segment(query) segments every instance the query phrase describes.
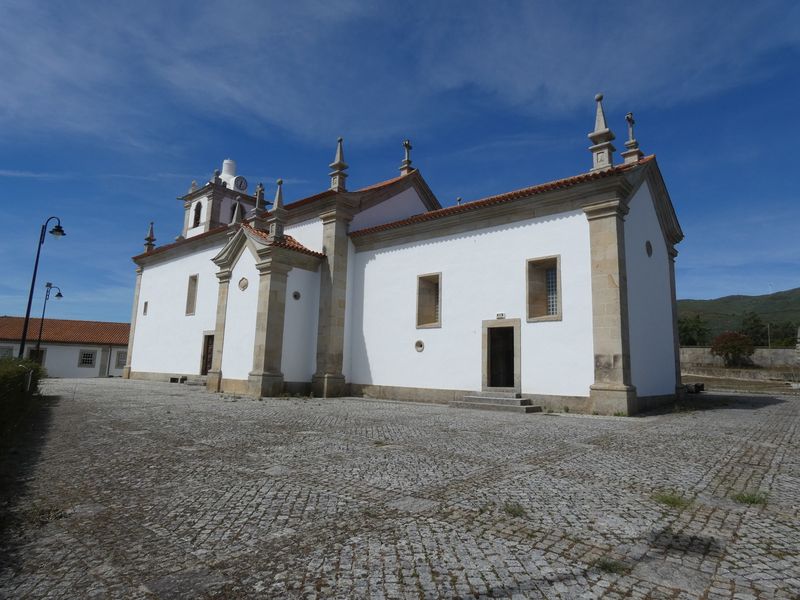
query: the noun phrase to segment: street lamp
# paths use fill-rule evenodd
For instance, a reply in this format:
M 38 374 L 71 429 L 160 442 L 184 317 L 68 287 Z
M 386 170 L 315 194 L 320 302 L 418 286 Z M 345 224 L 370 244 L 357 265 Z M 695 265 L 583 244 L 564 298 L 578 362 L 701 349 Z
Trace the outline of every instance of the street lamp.
M 55 219 L 58 223 L 48 232 L 56 238 L 62 237 L 66 235 L 61 225 L 60 218 L 51 215 L 45 222 L 41 228 L 30 289 L 26 312 L 23 327 L 18 358 L 24 358 L 24 352 L 32 302 L 40 255 L 41 248 L 44 243 L 46 228 L 50 221 Z
M 48 282 L 46 284 L 46 293 L 44 301 L 38 336 L 35 351 L 35 358 L 41 365 L 42 363 L 40 355 L 40 347 L 47 302 L 50 296 L 52 288 L 54 288 L 58 290 L 55 296 L 56 299 L 60 299 L 64 296 L 61 292 L 60 287 L 52 285 L 52 283 Z

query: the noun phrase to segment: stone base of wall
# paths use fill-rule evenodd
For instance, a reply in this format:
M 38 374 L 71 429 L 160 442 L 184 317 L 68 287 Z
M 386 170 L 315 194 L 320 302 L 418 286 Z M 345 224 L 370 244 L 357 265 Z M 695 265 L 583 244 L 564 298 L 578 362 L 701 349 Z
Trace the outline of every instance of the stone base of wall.
M 174 379 L 179 379 L 184 378 L 188 380 L 200 378 L 200 376 L 196 374 L 166 373 L 143 372 L 137 371 L 131 371 L 129 379 L 162 382 L 169 382 Z
M 230 379 L 222 378 L 220 382 L 220 392 L 244 396 L 250 396 L 250 382 L 247 380 Z
M 442 404 L 447 404 L 451 401 L 463 399 L 464 395 L 471 392 L 463 390 L 455 390 L 391 386 L 385 386 L 370 384 L 349 383 L 347 395 L 354 396 L 363 396 L 380 399 L 397 400 Z
M 619 414 L 630 415 L 674 403 L 676 399 L 676 393 L 660 396 L 636 397 L 635 392 L 630 399 L 627 395 L 624 402 L 599 404 L 591 397 L 530 394 L 522 393 L 522 398 L 530 399 L 536 405 L 541 405 L 544 412 L 569 412 L 583 414 L 599 414 L 610 415 Z M 350 383 L 348 393 L 352 396 L 364 396 L 381 399 L 442 404 L 462 400 L 465 395 L 474 394 L 469 390 L 454 390 L 427 388 L 419 388 Z

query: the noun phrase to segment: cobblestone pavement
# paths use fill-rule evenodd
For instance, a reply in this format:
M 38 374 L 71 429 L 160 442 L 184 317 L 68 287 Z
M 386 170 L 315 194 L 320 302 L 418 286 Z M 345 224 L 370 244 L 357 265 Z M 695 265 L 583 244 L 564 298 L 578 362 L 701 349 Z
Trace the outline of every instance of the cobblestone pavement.
M 49 380 L 45 392 L 60 396 L 44 408 L 26 446 L 18 447 L 3 466 L 0 499 L 0 597 L 159 598 L 796 598 L 800 597 L 800 397 L 701 397 L 702 409 L 637 418 L 490 413 L 430 405 L 354 399 L 280 399 L 256 401 L 208 394 L 198 387 L 117 380 Z M 749 505 L 736 496 L 751 492 Z

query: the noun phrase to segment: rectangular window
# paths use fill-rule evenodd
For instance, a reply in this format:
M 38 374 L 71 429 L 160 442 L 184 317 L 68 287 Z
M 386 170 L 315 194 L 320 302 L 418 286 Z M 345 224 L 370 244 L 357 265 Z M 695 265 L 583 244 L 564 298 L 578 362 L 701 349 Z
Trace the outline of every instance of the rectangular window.
M 146 316 L 148 311 L 148 301 L 145 301 L 143 304 L 143 310 L 142 312 L 143 316 Z
M 41 365 L 44 365 L 44 360 L 46 349 L 41 347 L 38 352 L 35 348 L 30 348 L 28 351 L 28 359 L 36 362 Z
M 441 327 L 441 273 L 418 276 L 417 307 L 417 327 Z
M 95 364 L 97 352 L 96 350 L 81 350 L 79 353 L 79 358 L 78 367 L 85 368 L 93 368 Z
M 127 351 L 123 350 L 117 351 L 116 357 L 115 368 L 120 369 L 124 368 L 126 363 L 127 357 Z
M 0 359 L 5 358 L 12 358 L 13 356 L 13 348 L 10 346 L 4 346 L 0 347 Z
M 561 297 L 560 257 L 555 256 L 538 259 L 527 260 L 527 315 L 528 321 L 548 320 L 558 320 L 562 319 Z
M 198 279 L 198 275 L 196 274 L 190 276 L 188 282 L 186 305 L 186 315 L 195 315 L 196 302 Z

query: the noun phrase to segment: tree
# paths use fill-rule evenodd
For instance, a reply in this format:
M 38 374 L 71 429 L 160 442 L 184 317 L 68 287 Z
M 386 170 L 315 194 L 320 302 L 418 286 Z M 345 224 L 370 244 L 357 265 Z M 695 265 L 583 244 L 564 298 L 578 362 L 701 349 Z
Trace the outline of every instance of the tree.
M 704 345 L 707 341 L 710 331 L 707 322 L 699 315 L 683 317 L 678 320 L 678 327 L 680 346 L 695 346 Z
M 771 342 L 771 347 L 776 348 L 795 348 L 797 341 L 798 324 L 785 321 L 770 324 Z
M 742 314 L 741 325 L 738 331 L 749 338 L 755 346 L 767 346 L 767 327 L 758 314 L 752 311 Z
M 719 335 L 712 341 L 710 350 L 713 355 L 722 357 L 726 367 L 743 366 L 750 364 L 750 357 L 754 352 L 754 346 L 752 341 L 749 337 L 738 332 L 732 332 L 728 331 Z

